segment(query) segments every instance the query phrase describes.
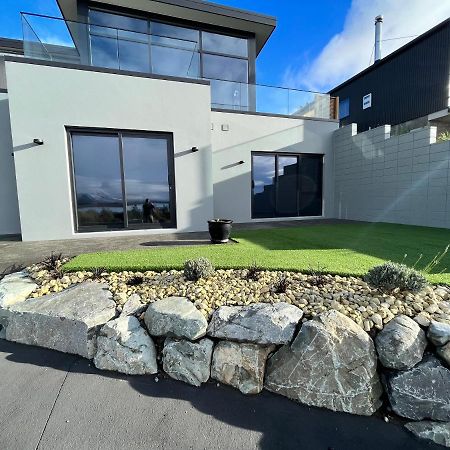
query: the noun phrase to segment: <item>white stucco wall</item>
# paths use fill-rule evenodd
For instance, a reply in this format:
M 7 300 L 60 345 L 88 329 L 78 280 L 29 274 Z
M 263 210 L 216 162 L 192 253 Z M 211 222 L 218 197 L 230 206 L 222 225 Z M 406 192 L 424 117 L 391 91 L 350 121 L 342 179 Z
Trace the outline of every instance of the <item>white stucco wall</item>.
M 16 234 L 20 234 L 20 225 L 16 186 L 14 159 L 12 155 L 12 145 L 10 123 L 8 97 L 8 93 L 0 93 L 0 235 Z
M 213 215 L 212 180 L 210 91 L 209 86 L 196 84 L 44 66 L 15 62 L 6 62 L 6 76 L 8 89 L 22 236 L 23 240 L 45 240 L 81 237 L 170 232 L 175 230 L 124 231 L 93 233 L 74 233 L 66 128 L 71 126 L 166 132 L 173 132 L 175 156 L 175 176 L 178 231 L 206 230 L 206 220 Z M 44 139 L 44 145 L 36 146 L 32 143 L 34 138 Z M 200 150 L 195 153 L 189 151 L 194 145 Z
M 330 121 L 325 121 L 218 112 L 212 112 L 213 181 L 214 185 L 214 211 L 215 217 L 229 218 L 237 222 L 251 222 L 251 151 L 258 151 L 302 153 L 311 153 L 324 154 L 324 217 L 333 217 L 333 186 L 332 137 L 334 130 L 338 129 L 338 124 Z M 238 164 L 242 159 L 245 164 Z M 229 130 L 224 132 L 223 126 Z

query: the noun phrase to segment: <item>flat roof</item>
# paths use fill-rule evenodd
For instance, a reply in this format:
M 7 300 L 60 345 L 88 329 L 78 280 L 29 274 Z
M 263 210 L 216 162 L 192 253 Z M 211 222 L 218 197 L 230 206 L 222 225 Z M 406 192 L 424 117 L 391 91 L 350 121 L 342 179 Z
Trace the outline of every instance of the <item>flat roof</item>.
M 330 90 L 328 93 L 332 95 L 337 91 L 341 89 L 345 86 L 351 83 L 357 79 L 378 68 L 383 64 L 388 62 L 417 44 L 443 28 L 450 25 L 450 17 L 437 25 L 391 53 L 352 77 Z
M 265 44 L 276 27 L 276 18 L 271 16 L 200 0 L 95 0 L 95 4 L 99 4 L 114 8 L 115 7 L 129 9 L 152 14 L 157 14 L 177 19 L 182 19 L 254 34 L 256 39 L 256 48 L 257 54 L 261 51 Z M 78 20 L 77 5 L 78 0 L 57 0 L 62 13 L 66 20 Z

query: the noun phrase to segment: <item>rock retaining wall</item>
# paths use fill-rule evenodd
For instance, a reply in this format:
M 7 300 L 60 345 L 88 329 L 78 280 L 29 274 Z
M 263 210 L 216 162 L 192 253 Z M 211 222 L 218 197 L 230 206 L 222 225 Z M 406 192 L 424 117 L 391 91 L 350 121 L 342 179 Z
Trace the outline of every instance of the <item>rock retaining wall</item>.
M 26 296 L 16 297 L 13 305 L 0 306 L 1 325 L 7 340 L 50 348 L 91 358 L 98 368 L 129 374 L 152 374 L 163 371 L 172 378 L 197 386 L 211 379 L 233 386 L 245 394 L 258 394 L 263 388 L 305 404 L 360 415 L 371 415 L 383 405 L 383 392 L 390 408 L 399 416 L 413 421 L 406 427 L 418 436 L 446 445 L 450 443 L 450 378 L 449 361 L 450 325 L 433 321 L 427 329 L 406 316 L 397 316 L 374 339 L 352 320 L 336 310 L 329 310 L 307 321 L 302 320 L 302 311 L 295 306 L 282 302 L 274 304 L 259 303 L 245 306 L 219 308 L 208 322 L 189 300 L 179 297 L 164 298 L 144 307 L 136 294 L 126 302 L 120 315 L 105 284 L 84 282 L 59 293 L 26 300 Z

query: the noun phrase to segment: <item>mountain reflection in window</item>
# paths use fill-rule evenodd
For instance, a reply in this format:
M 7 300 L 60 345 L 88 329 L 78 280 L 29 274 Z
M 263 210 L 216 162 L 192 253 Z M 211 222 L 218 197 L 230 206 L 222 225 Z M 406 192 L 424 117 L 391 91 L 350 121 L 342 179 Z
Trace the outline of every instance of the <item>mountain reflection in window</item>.
M 174 206 L 170 196 L 172 192 L 169 174 L 168 138 L 150 135 L 121 134 L 109 134 L 82 132 L 71 133 L 74 188 L 76 199 L 76 219 L 78 231 L 89 231 L 128 228 L 145 228 L 173 226 L 174 215 L 172 211 Z

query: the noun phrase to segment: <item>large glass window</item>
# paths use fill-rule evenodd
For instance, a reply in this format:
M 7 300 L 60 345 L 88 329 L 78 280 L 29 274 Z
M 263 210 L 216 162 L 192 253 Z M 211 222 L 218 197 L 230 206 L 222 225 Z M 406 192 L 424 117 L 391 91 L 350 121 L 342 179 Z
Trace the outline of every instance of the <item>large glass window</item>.
M 305 216 L 322 216 L 322 187 L 323 155 L 301 154 L 297 155 L 269 153 L 253 153 L 252 158 L 252 218 L 288 217 Z
M 89 9 L 89 38 L 92 64 L 95 66 L 172 76 L 192 78 L 201 78 L 223 81 L 211 83 L 213 106 L 244 110 L 248 109 L 248 94 L 249 62 L 248 39 L 222 34 L 140 18 L 126 16 L 93 9 Z
M 175 226 L 175 207 L 172 146 L 170 136 L 150 133 L 141 134 L 122 132 L 112 133 L 84 132 L 71 132 L 73 174 L 76 224 L 78 231 L 94 231 L 124 228 L 154 228 Z

